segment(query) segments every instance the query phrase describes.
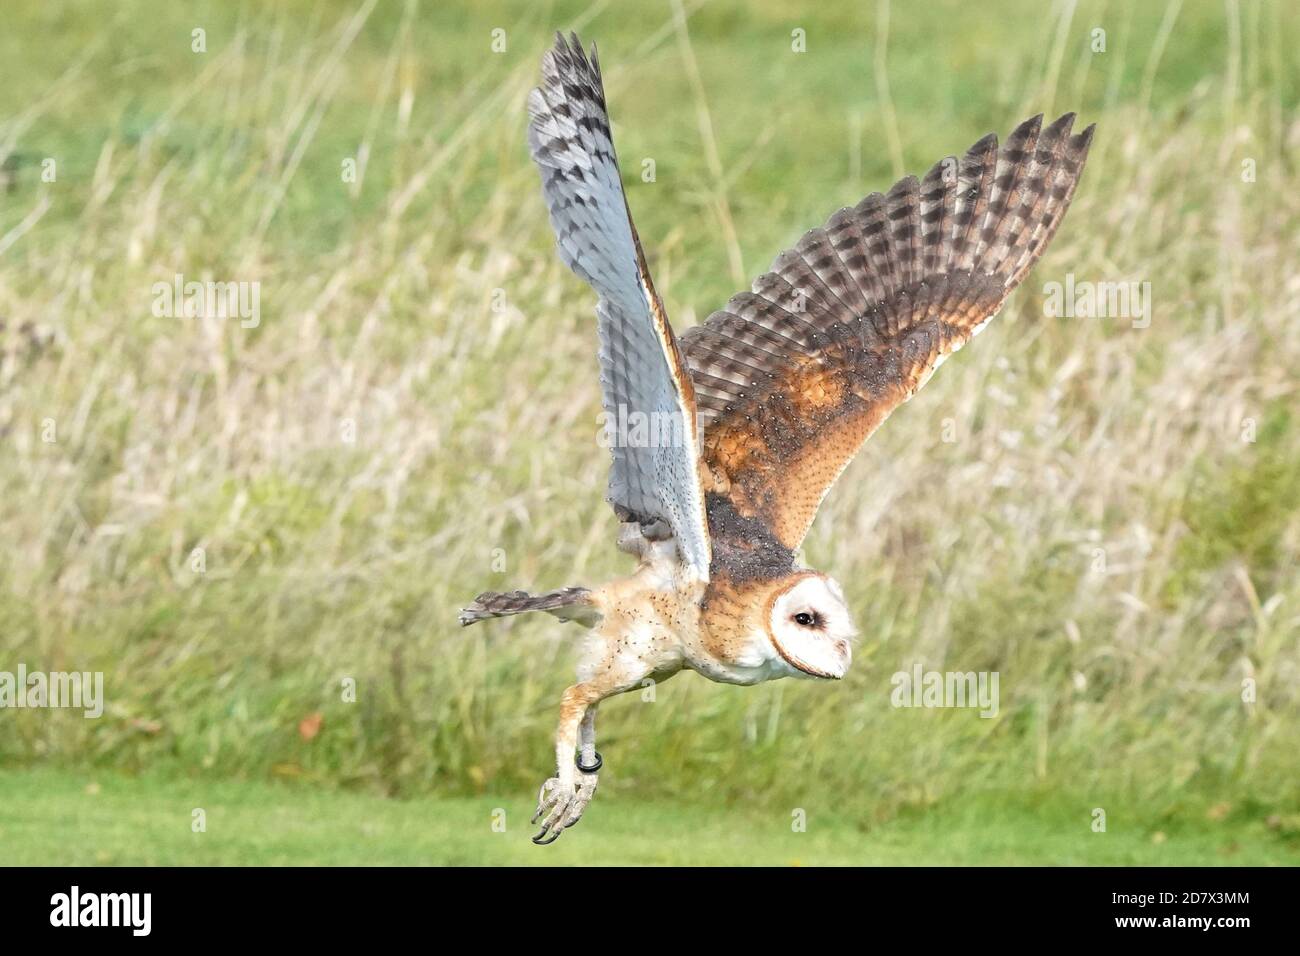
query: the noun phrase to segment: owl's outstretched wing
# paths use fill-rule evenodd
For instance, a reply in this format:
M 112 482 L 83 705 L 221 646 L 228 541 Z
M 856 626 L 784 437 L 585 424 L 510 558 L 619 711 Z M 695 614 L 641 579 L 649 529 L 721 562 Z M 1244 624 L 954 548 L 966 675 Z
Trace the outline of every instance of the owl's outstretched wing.
M 992 134 L 977 142 L 961 160 L 951 157 L 935 165 L 921 181 L 912 176 L 839 212 L 775 259 L 771 270 L 682 338 L 703 428 L 706 496 L 714 536 L 728 533 L 728 522 L 741 538 L 758 528 L 792 551 L 800 545 L 830 487 L 874 429 L 926 382 L 938 365 L 982 329 L 1043 253 L 1069 207 L 1095 128 L 1071 136 L 1074 114 L 1066 114 L 1042 130 L 1040 115 L 1020 125 L 1001 148 Z
M 684 560 L 707 581 L 711 554 L 698 457 L 695 397 L 683 356 L 652 283 L 626 200 L 615 154 L 595 46 L 588 59 L 576 35 L 569 41 L 557 33 L 557 42 L 542 60 L 542 84 L 529 94 L 529 146 L 541 173 L 543 190 L 563 261 L 599 294 L 597 310 L 602 393 L 613 460 L 607 496 L 622 520 L 651 524 L 661 519 L 671 527 Z

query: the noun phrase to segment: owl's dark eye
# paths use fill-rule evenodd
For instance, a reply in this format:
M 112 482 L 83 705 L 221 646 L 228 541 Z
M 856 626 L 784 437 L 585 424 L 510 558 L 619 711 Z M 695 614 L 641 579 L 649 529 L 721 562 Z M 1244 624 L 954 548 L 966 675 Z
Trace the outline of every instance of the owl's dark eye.
M 814 624 L 815 619 L 812 614 L 805 612 L 801 612 L 794 615 L 793 620 L 801 626 L 810 627 Z

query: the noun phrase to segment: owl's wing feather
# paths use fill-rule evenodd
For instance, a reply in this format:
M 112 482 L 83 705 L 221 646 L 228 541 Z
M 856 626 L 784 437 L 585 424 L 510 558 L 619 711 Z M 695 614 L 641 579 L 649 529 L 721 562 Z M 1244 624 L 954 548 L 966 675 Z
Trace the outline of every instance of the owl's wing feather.
M 682 353 L 654 288 L 628 207 L 615 154 L 595 46 L 589 59 L 575 34 L 568 40 L 558 33 L 556 45 L 542 57 L 542 84 L 527 99 L 531 120 L 528 137 L 532 156 L 538 167 L 561 257 L 572 270 L 598 293 L 597 313 L 602 394 L 613 458 L 607 496 L 621 520 L 651 524 L 662 518 L 671 527 L 684 560 L 707 581 L 711 554 L 699 464 L 694 390 Z
M 972 146 L 960 161 L 952 157 L 937 164 L 920 182 L 913 176 L 836 213 L 775 259 L 771 270 L 682 338 L 704 434 L 705 487 L 711 518 L 744 519 L 736 526 L 752 528 L 755 520 L 784 547 L 798 548 L 828 490 L 866 439 L 893 409 L 910 398 L 945 359 L 981 330 L 1042 254 L 1070 204 L 1095 128 L 1071 136 L 1074 114 L 1066 114 L 1042 130 L 1040 115 L 1021 124 L 1001 147 L 991 134 Z

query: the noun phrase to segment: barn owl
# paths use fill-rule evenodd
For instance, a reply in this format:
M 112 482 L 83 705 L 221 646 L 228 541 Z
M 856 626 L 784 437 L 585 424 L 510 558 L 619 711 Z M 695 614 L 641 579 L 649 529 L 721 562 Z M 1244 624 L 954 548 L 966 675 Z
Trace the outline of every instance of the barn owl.
M 588 627 L 574 683 L 563 692 L 555 744 L 556 770 L 539 793 L 534 843 L 549 844 L 580 818 L 594 794 L 602 761 L 595 744 L 595 717 L 600 701 L 689 669 L 717 682 L 748 685 L 785 677 L 836 681 L 847 674 L 857 629 L 843 589 L 830 575 L 800 566 L 795 555 L 825 495 L 863 443 L 894 409 L 911 398 L 943 361 L 984 328 L 1044 251 L 1069 207 L 1095 128 L 1072 135 L 1073 113 L 1043 127 L 1041 115 L 1020 124 L 1001 147 L 993 134 L 928 171 L 836 212 L 775 259 L 771 269 L 697 327 L 675 336 L 652 282 L 622 185 L 595 46 L 588 57 L 576 35 L 560 36 L 542 60 L 542 83 L 528 97 L 530 145 L 562 260 L 595 291 L 601 389 L 612 460 L 607 496 L 621 522 L 618 547 L 639 559 L 634 573 L 598 588 L 570 587 L 541 594 L 486 592 L 461 611 L 460 623 L 541 610 Z M 627 422 L 661 426 L 624 429 Z

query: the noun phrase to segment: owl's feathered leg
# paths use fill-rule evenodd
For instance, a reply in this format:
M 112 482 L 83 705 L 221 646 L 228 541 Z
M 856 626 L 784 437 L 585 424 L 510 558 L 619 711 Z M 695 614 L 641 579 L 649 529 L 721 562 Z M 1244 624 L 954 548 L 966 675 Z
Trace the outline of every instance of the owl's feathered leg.
M 542 823 L 532 842 L 542 845 L 550 844 L 568 827 L 577 822 L 594 795 L 597 781 L 596 773 L 602 762 L 595 748 L 595 716 L 597 707 L 602 700 L 635 688 L 651 673 L 651 668 L 642 666 L 630 668 L 624 663 L 619 667 L 608 661 L 592 678 L 569 687 L 562 696 L 560 719 L 556 737 L 556 776 L 545 781 L 539 794 L 539 802 L 531 823 Z
M 589 705 L 580 726 L 579 769 L 587 773 L 594 774 L 595 770 L 590 768 L 596 768 L 601 761 L 595 747 L 595 720 L 599 704 Z
M 659 683 L 679 672 L 685 662 L 681 643 L 672 638 L 668 625 L 654 610 L 654 600 L 643 597 L 644 584 L 634 577 L 615 582 L 593 592 L 590 603 L 601 611 L 601 620 L 582 645 L 582 655 L 577 670 L 578 682 L 567 688 L 562 697 L 555 741 L 556 774 L 543 784 L 532 823 L 542 822 L 533 842 L 548 844 L 579 819 L 596 790 L 596 773 L 601 763 L 595 744 L 595 721 L 597 706 L 605 699 L 640 687 L 648 678 Z M 645 570 L 656 582 L 658 573 L 652 563 Z M 672 541 L 652 543 L 653 547 L 672 546 Z M 648 600 L 652 610 L 643 609 Z
M 578 740 L 580 729 L 586 722 L 586 716 L 601 700 L 620 689 L 599 679 L 572 685 L 565 691 L 561 701 L 561 714 L 556 737 L 556 776 L 547 780 L 540 789 L 538 806 L 530 822 L 541 822 L 541 828 L 533 838 L 534 843 L 545 846 L 557 839 L 564 829 L 576 822 L 594 794 L 595 779 L 580 788 L 578 778 L 590 776 L 578 769 Z M 592 746 L 592 762 L 583 761 L 585 766 L 594 766 L 594 716 L 591 728 Z
M 574 764 L 578 772 L 570 795 L 561 777 L 550 778 L 543 785 L 539 795 L 537 809 L 531 821 L 535 825 L 544 814 L 546 818 L 541 830 L 532 840 L 539 845 L 547 845 L 557 839 L 563 830 L 576 825 L 596 791 L 599 771 L 603 765 L 603 759 L 595 748 L 595 716 L 599 704 L 590 704 L 580 724 L 580 742 Z
M 580 774 L 574 807 L 570 812 L 566 828 L 576 824 L 585 808 L 594 796 L 597 786 L 597 775 L 604 762 L 595 746 L 595 720 L 599 704 L 594 702 L 587 709 L 580 726 L 580 740 L 576 764 Z

